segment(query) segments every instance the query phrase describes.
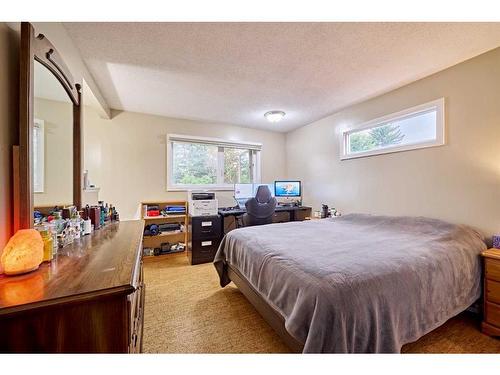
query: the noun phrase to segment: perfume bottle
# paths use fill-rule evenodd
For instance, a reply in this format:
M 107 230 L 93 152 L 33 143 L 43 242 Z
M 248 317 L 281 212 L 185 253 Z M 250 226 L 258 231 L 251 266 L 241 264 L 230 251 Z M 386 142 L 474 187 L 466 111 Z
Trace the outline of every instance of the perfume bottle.
M 56 211 L 53 213 L 54 219 L 52 222 L 55 226 L 55 227 L 57 234 L 61 234 L 64 229 L 65 229 L 65 225 L 66 221 L 62 218 L 62 214 L 61 211 Z
M 83 226 L 83 234 L 86 235 L 91 234 L 92 230 L 92 223 L 90 217 L 90 211 L 91 213 L 90 206 L 88 205 L 82 210 Z
M 82 220 L 78 211 L 75 211 L 71 220 L 71 225 L 74 230 L 74 238 L 77 239 L 81 237 L 82 229 Z
M 100 209 L 100 216 L 99 225 L 101 228 L 104 224 L 105 220 L 105 209 L 103 200 L 98 202 Z

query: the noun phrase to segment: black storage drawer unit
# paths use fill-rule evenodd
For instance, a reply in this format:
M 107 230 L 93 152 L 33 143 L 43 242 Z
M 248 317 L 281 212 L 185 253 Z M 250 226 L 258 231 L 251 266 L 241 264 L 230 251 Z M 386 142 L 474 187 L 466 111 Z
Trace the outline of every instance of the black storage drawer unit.
M 218 239 L 205 239 L 201 240 L 192 240 L 192 246 L 193 250 L 191 259 L 191 263 L 194 264 L 204 263 L 213 261 L 219 245 L 221 241 Z
M 191 228 L 193 238 L 198 239 L 220 237 L 221 233 L 221 220 L 219 216 L 209 216 L 207 217 L 193 217 L 191 221 L 190 230 Z
M 218 216 L 205 216 L 189 217 L 188 238 L 188 256 L 191 264 L 198 264 L 212 262 L 217 251 L 222 237 L 221 217 L 217 215 Z

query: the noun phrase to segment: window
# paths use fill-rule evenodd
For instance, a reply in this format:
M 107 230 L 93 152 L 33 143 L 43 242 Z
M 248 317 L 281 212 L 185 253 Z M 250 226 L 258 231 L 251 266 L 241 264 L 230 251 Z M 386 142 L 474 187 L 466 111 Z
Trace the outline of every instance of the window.
M 45 146 L 44 135 L 44 120 L 34 119 L 33 136 L 33 183 L 34 193 L 44 193 L 44 150 Z
M 213 138 L 195 137 L 170 134 L 167 138 L 167 190 L 181 190 L 205 188 L 219 190 L 232 190 L 235 183 L 260 183 L 260 156 L 261 144 L 246 142 L 232 142 Z
M 253 183 L 252 168 L 252 150 L 233 148 L 226 147 L 223 149 L 224 161 L 224 184 L 247 183 Z
M 342 152 L 341 159 L 347 159 L 422 148 L 444 145 L 444 98 L 414 107 L 376 119 L 352 129 L 342 132 Z

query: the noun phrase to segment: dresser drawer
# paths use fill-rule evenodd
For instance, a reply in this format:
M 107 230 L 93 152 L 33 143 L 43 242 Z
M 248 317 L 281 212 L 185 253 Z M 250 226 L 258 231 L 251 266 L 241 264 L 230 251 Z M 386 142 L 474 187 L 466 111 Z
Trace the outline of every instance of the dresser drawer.
M 290 213 L 285 211 L 281 211 L 279 212 L 275 212 L 272 218 L 272 222 L 275 223 L 280 223 L 289 222 L 290 220 Z
M 490 324 L 495 326 L 500 327 L 500 305 L 493 304 L 493 303 L 486 302 L 485 307 L 486 322 Z
M 209 216 L 205 217 L 191 217 L 191 228 L 192 238 L 195 239 L 216 238 L 221 237 L 221 220 L 219 216 Z
M 493 259 L 489 258 L 491 259 L 486 259 L 485 271 L 485 275 L 487 279 L 495 280 L 500 282 L 500 260 Z
M 145 286 L 144 284 L 141 284 L 135 292 L 129 296 L 130 302 L 130 322 L 129 320 L 130 328 L 130 332 L 129 353 L 140 353 L 142 349 L 142 338 L 143 324 L 144 308 Z
M 141 287 L 139 285 L 139 288 L 134 292 L 128 296 L 129 312 L 129 327 L 130 335 L 134 335 L 133 334 L 135 330 L 136 319 L 138 315 L 140 306 Z
M 500 304 L 500 282 L 494 281 L 487 279 L 486 282 L 486 297 L 487 301 L 495 303 Z

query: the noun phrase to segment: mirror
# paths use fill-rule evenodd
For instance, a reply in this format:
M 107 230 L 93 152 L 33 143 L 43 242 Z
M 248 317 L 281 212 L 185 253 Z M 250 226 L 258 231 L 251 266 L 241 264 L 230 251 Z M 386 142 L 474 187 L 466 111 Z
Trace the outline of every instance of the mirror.
M 63 87 L 54 75 L 47 68 L 37 61 L 34 62 L 33 140 L 32 154 L 33 158 L 33 178 L 34 208 L 45 207 L 73 205 L 73 104 Z
M 83 177 L 82 173 L 81 100 L 81 85 L 75 82 L 64 61 L 52 43 L 42 34 L 36 34 L 32 24 L 22 21 L 19 62 L 20 69 L 19 84 L 20 93 L 19 112 L 19 146 L 14 156 L 15 172 L 14 221 L 15 230 L 34 227 L 34 207 L 73 205 L 80 209 L 81 205 Z

